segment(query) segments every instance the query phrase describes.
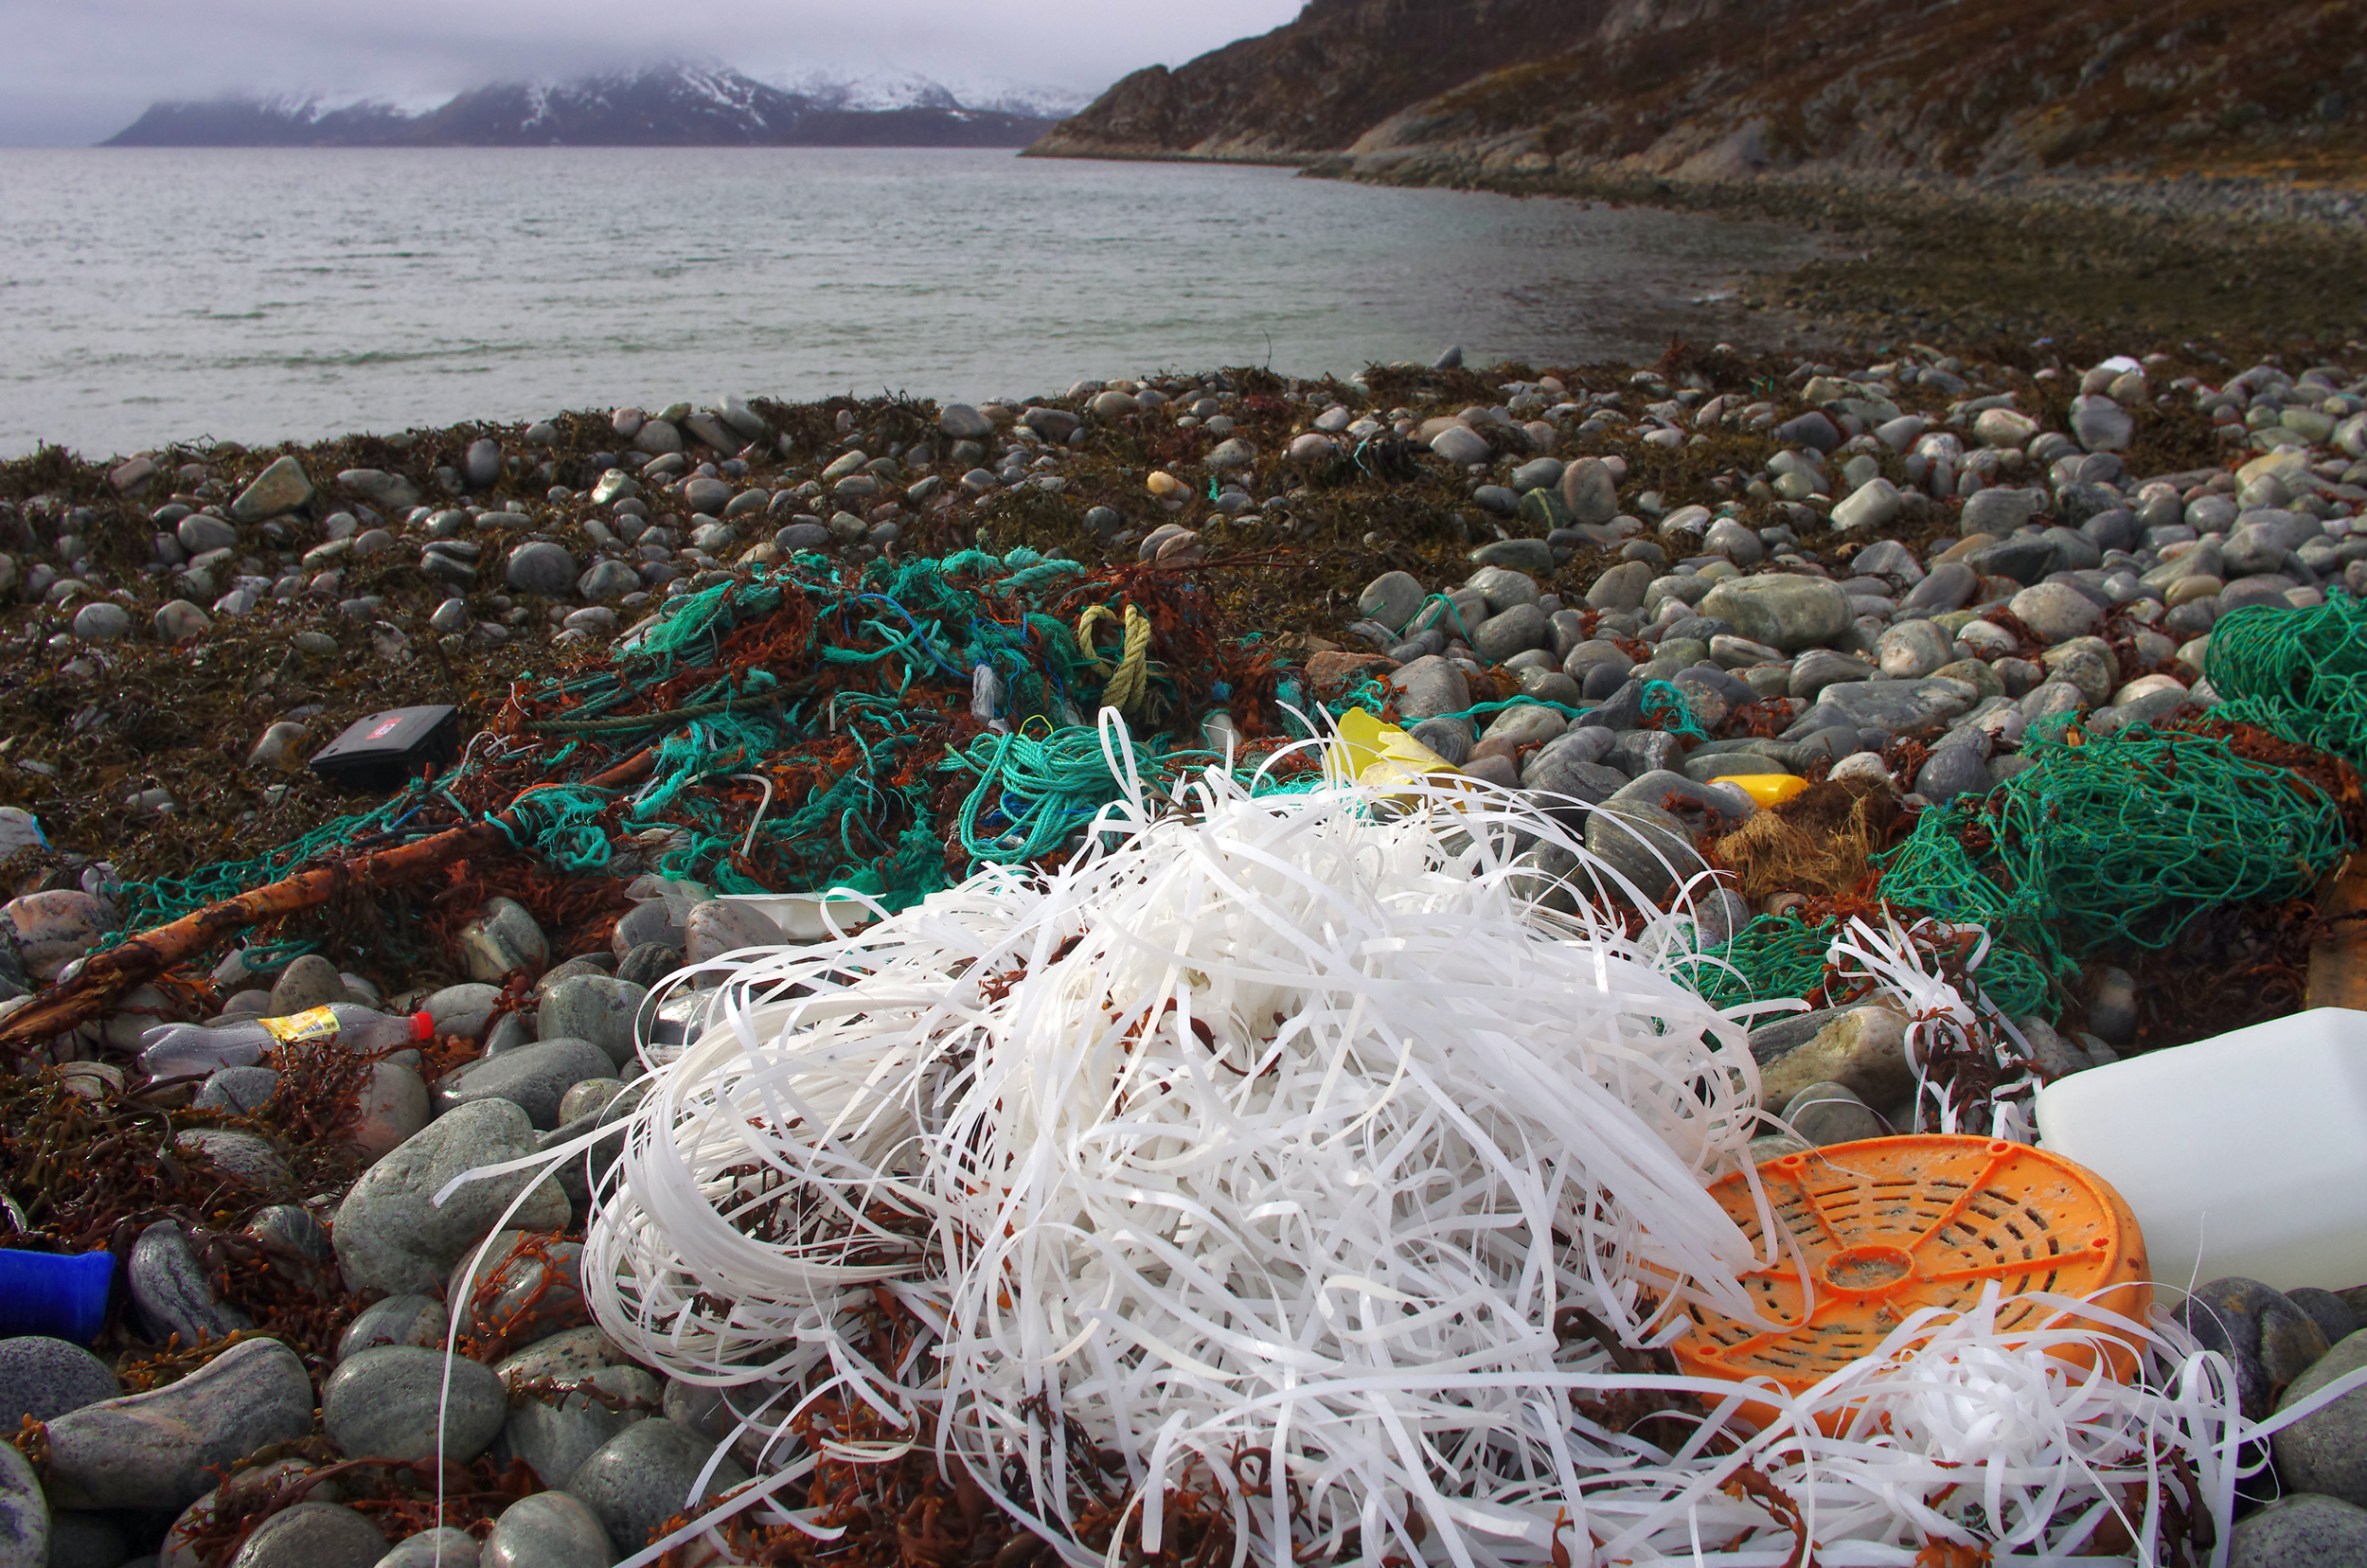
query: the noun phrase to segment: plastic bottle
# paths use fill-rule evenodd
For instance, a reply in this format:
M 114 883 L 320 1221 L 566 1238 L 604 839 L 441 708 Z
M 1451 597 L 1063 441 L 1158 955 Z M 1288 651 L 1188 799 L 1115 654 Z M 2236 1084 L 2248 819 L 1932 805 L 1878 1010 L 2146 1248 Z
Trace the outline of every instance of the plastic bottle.
M 179 1024 L 150 1029 L 142 1036 L 141 1066 L 153 1078 L 200 1077 L 223 1067 L 253 1064 L 267 1051 L 282 1043 L 338 1042 L 359 1054 L 422 1042 L 433 1035 L 434 1024 L 430 1013 L 387 1014 L 355 1004 L 338 1003 L 282 1017 L 252 1019 L 211 1026 Z

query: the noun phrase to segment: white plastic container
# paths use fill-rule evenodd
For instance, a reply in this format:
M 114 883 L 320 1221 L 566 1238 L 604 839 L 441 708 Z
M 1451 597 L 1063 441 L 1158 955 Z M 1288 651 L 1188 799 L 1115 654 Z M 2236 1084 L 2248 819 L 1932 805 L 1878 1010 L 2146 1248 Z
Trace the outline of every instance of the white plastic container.
M 867 906 L 850 898 L 830 899 L 819 894 L 721 895 L 721 901 L 743 905 L 770 918 L 792 943 L 809 944 L 830 940 L 833 935 L 824 918 L 825 907 L 841 931 L 850 933 L 870 923 L 876 918 Z
M 2035 1110 L 2041 1146 L 2094 1171 L 2118 1190 L 2139 1221 L 2155 1282 L 2180 1290 L 2228 1275 L 2251 1277 L 2281 1290 L 2313 1286 L 2338 1290 L 2367 1282 L 2367 1011 L 2321 1008 L 2073 1075 L 2038 1091 Z

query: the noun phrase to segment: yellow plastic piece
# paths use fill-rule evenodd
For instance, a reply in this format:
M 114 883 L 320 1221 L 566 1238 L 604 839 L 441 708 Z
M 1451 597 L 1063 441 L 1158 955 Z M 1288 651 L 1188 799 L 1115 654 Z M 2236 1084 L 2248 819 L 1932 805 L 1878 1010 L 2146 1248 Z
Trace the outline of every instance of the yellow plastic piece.
M 1183 487 L 1180 480 L 1164 471 L 1152 471 L 1147 477 L 1147 488 L 1153 496 L 1166 497 L 1179 491 Z
M 1710 781 L 1714 784 L 1734 786 L 1761 807 L 1771 808 L 1793 797 L 1808 787 L 1808 780 L 1798 775 L 1779 773 L 1720 775 Z
M 1363 709 L 1351 707 L 1338 721 L 1339 740 L 1347 755 L 1348 770 L 1359 782 L 1369 787 L 1385 790 L 1427 778 L 1459 777 L 1461 770 L 1397 726 L 1386 724 Z
M 2137 1323 L 2145 1322 L 2152 1292 L 2141 1232 L 2124 1199 L 2095 1173 L 2039 1149 L 1979 1137 L 1930 1134 L 1862 1140 L 1778 1157 L 1756 1167 L 1775 1225 L 1788 1234 L 1781 1263 L 1740 1275 L 1774 1330 L 1688 1303 L 1694 1328 L 1671 1346 L 1682 1370 L 1690 1376 L 1736 1380 L 1765 1377 L 1798 1394 L 1877 1346 L 1890 1330 L 1919 1309 L 1969 1307 L 1992 1281 L 2006 1296 L 2000 1329 L 2033 1331 L 2070 1323 L 2039 1296 L 2085 1297 Z M 1757 1202 L 1737 1171 L 1708 1188 L 1763 1256 L 1767 1242 Z M 2125 1381 L 2135 1370 L 2136 1352 L 2114 1345 L 2105 1355 L 2109 1374 Z M 1754 1403 L 1741 1413 L 1762 1426 L 1776 1413 Z M 1813 1299 L 1801 1284 L 1803 1267 L 1814 1277 Z M 2067 1347 L 2053 1353 L 2077 1363 L 2088 1360 Z

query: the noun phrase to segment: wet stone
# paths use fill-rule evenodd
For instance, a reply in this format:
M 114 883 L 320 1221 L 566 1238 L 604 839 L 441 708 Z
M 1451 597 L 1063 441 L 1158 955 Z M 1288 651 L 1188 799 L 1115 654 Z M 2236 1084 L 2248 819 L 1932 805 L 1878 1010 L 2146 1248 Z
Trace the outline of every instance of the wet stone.
M 322 1414 L 325 1430 L 346 1454 L 423 1459 L 437 1452 L 439 1422 L 445 1457 L 464 1463 L 488 1448 L 507 1419 L 507 1396 L 499 1378 L 482 1363 L 424 1347 L 390 1345 L 359 1351 L 345 1358 L 322 1386 Z
M 2263 1420 L 2273 1411 L 2279 1395 L 2328 1352 L 2326 1338 L 2313 1319 L 2280 1292 L 2257 1281 L 2233 1276 L 2201 1284 L 2180 1310 L 2180 1320 L 2204 1346 L 2226 1355 L 2234 1366 L 2241 1408 L 2248 1419 Z M 2367 1417 L 2367 1398 L 2358 1401 L 2361 1415 Z M 2360 1461 L 2367 1466 L 2367 1450 L 2361 1450 Z M 2367 1505 L 2367 1491 L 2357 1500 Z M 2367 1486 L 2367 1470 L 2362 1470 L 2362 1484 Z
M 55 1506 L 94 1508 L 179 1509 L 209 1489 L 213 1472 L 265 1444 L 302 1437 L 311 1429 L 312 1391 L 301 1361 L 286 1346 L 272 1339 L 241 1341 L 188 1377 L 158 1389 L 92 1404 L 50 1421 L 49 1498 Z
M 608 1568 L 616 1554 L 599 1516 L 582 1501 L 563 1489 L 538 1493 L 513 1504 L 500 1515 L 485 1541 L 478 1560 L 479 1568 Z M 626 1544 L 635 1546 L 646 1537 L 632 1537 Z
M 385 1535 L 361 1512 L 338 1505 L 310 1501 L 299 1503 L 261 1522 L 231 1560 L 231 1568 L 370 1568 L 386 1550 Z
M 252 1327 L 252 1321 L 235 1308 L 219 1301 L 178 1222 L 161 1220 L 143 1230 L 133 1245 L 125 1272 L 134 1313 L 148 1338 L 160 1342 L 176 1333 L 185 1347 L 205 1339 L 219 1340 L 237 1330 Z
M 107 1364 L 78 1345 L 45 1336 L 21 1336 L 0 1340 L 0 1421 L 13 1431 L 25 1417 L 44 1423 L 77 1409 L 118 1397 L 123 1391 Z

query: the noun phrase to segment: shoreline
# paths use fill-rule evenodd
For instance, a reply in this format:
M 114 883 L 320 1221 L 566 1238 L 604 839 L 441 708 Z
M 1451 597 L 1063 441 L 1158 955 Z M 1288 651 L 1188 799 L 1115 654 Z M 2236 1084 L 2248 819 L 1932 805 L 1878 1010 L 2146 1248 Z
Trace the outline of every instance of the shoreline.
M 1545 157 L 1512 136 L 1499 146 L 1450 144 L 1283 157 L 1211 157 L 1120 149 L 1025 154 L 1036 157 L 1296 167 L 1303 177 L 1640 206 L 1774 222 L 1862 242 L 1862 253 L 1759 276 L 1744 299 L 1780 324 L 1759 348 L 1804 331 L 1844 332 L 1854 349 L 1910 340 L 1996 353 L 2012 335 L 2042 335 L 2108 354 L 2139 341 L 2213 339 L 2231 352 L 2265 351 L 2312 336 L 2341 344 L 2367 331 L 2344 300 L 2367 292 L 2367 186 L 2236 174 L 2012 176 L 1979 180 L 1812 166 L 1732 179 L 1688 179 L 1627 165 Z M 2253 284 L 2270 267 L 2305 280 L 2308 303 Z

